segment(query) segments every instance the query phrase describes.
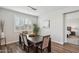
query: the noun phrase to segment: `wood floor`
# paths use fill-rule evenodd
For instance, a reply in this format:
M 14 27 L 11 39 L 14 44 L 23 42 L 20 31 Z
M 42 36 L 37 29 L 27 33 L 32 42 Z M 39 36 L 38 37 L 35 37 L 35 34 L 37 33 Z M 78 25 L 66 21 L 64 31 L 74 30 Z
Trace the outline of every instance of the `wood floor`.
M 9 44 L 5 46 L 6 45 L 1 46 L 0 52 L 3 53 L 25 53 L 25 51 L 20 47 L 18 43 L 11 43 L 13 44 Z
M 58 43 L 53 42 L 51 43 L 52 47 L 51 45 L 52 51 L 52 52 L 57 53 L 79 53 L 79 46 L 77 45 L 67 43 L 63 45 L 58 44 Z
M 71 44 L 65 43 L 67 44 L 61 45 L 57 43 L 53 42 L 51 44 L 51 52 L 54 53 L 79 53 L 79 46 Z M 23 47 L 20 47 L 18 43 L 14 43 L 12 44 L 8 44 L 7 47 L 3 46 L 2 47 L 0 50 L 0 53 L 28 53 L 21 48 Z M 33 53 L 32 49 L 30 52 L 31 53 Z

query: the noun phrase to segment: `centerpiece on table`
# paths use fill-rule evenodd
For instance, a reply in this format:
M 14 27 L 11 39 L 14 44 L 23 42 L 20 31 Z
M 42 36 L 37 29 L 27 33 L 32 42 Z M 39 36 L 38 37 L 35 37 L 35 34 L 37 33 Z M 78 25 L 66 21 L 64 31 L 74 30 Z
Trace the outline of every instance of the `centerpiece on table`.
M 33 24 L 33 33 L 29 36 L 33 37 L 37 36 L 39 31 L 39 28 L 37 24 Z

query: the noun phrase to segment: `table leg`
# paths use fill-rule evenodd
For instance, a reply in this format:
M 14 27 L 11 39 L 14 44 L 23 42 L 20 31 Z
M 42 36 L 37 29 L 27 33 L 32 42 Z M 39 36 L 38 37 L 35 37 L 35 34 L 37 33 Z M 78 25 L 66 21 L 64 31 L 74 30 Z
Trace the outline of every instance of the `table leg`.
M 34 52 L 37 53 L 38 53 L 38 47 L 35 43 L 34 45 L 34 50 L 35 48 Z
M 51 50 L 51 37 L 49 41 L 48 51 L 50 54 Z
M 38 47 L 36 45 L 36 51 L 34 52 L 38 53 Z

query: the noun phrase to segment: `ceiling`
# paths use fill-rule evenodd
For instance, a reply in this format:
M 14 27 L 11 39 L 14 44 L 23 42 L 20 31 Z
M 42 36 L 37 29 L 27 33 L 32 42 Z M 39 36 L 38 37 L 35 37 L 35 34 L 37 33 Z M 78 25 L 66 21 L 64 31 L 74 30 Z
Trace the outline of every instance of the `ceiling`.
M 51 10 L 53 12 L 60 9 L 67 8 L 66 6 L 31 6 L 33 7 L 37 9 L 38 10 L 34 10 L 26 6 L 2 6 L 2 8 L 4 8 L 16 11 L 24 13 L 33 15 L 38 16 L 40 15 L 48 12 L 48 14 Z

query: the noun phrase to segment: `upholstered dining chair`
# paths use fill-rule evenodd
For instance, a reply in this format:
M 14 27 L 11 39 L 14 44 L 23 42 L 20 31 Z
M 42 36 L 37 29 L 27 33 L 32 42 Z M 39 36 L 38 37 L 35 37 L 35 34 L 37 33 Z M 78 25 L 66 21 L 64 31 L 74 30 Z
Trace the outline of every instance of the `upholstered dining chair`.
M 24 47 L 24 42 L 23 35 L 21 32 L 19 35 L 19 44 L 20 44 L 22 49 L 24 49 L 24 48 L 23 45 Z
M 42 53 L 44 50 L 45 49 L 47 49 L 48 52 L 49 41 L 50 39 L 50 35 L 45 35 L 47 36 L 43 36 L 43 41 L 40 45 L 39 43 L 38 50 L 41 50 Z
M 25 34 L 23 35 L 24 43 L 24 48 L 25 52 L 27 50 L 28 53 L 29 51 L 29 49 L 34 45 L 30 44 L 29 43 L 27 37 L 27 35 Z

